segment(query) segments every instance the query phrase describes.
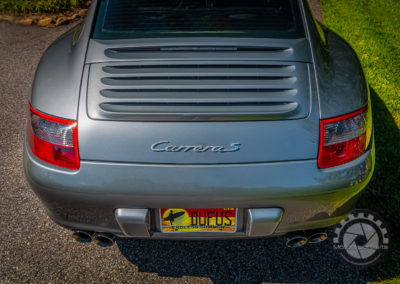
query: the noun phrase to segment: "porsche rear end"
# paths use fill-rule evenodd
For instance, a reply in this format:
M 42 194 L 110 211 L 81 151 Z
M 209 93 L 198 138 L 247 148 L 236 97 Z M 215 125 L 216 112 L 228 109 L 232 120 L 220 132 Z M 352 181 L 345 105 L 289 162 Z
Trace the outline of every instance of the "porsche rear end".
M 200 37 L 191 30 L 179 36 L 169 28 L 162 36 L 155 36 L 138 28 L 134 37 L 129 32 L 138 23 L 121 20 L 129 5 L 123 1 L 101 1 L 98 5 L 98 19 L 88 44 L 82 67 L 81 82 L 75 108 L 75 117 L 60 117 L 51 109 L 55 107 L 33 94 L 25 150 L 25 170 L 32 187 L 46 206 L 49 216 L 60 225 L 76 230 L 107 233 L 127 237 L 176 238 L 217 238 L 270 236 L 294 231 L 328 227 L 337 223 L 347 215 L 354 199 L 367 184 L 373 172 L 374 160 L 370 105 L 366 100 L 352 111 L 344 110 L 342 115 L 327 118 L 322 114 L 316 62 L 303 5 L 293 1 L 272 1 L 275 6 L 266 8 L 256 1 L 241 7 L 227 8 L 225 1 L 215 1 L 215 11 L 208 7 L 209 17 L 219 20 L 229 12 L 231 28 L 250 19 L 250 24 L 240 37 L 231 30 L 216 36 L 211 31 Z M 165 17 L 176 17 L 165 12 L 165 8 L 139 1 L 143 9 L 133 8 L 135 13 L 142 13 L 143 21 L 149 21 L 149 9 L 155 16 L 150 19 L 159 30 L 163 30 Z M 261 8 L 278 13 L 277 18 L 291 17 L 292 26 L 285 22 L 272 22 L 270 34 L 257 27 L 260 15 L 250 14 Z M 193 17 L 203 15 L 204 9 L 187 5 L 193 8 Z

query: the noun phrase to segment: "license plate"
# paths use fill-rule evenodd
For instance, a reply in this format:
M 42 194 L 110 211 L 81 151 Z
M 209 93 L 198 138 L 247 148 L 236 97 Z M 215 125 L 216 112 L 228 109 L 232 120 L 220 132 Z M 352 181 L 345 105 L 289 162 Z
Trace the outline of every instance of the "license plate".
M 202 232 L 211 232 L 234 233 L 237 229 L 237 208 L 200 209 L 191 209 L 169 208 L 160 208 L 160 214 L 161 232 L 166 233 Z

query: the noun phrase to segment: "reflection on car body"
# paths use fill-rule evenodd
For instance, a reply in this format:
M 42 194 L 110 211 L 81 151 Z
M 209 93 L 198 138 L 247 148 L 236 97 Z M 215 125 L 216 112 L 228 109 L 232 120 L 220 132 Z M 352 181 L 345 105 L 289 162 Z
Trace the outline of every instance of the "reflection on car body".
M 348 215 L 357 196 L 369 182 L 374 168 L 374 144 L 369 90 L 360 64 L 354 52 L 343 39 L 314 20 L 305 0 L 248 0 L 175 1 L 105 0 L 94 1 L 83 25 L 78 26 L 60 38 L 45 52 L 37 70 L 32 90 L 24 151 L 24 167 L 28 181 L 45 206 L 50 217 L 57 223 L 74 231 L 82 237 L 113 241 L 115 236 L 126 237 L 184 239 L 254 237 L 274 236 L 296 231 L 321 230 L 339 222 Z M 219 214 L 227 214 L 230 221 L 220 223 Z

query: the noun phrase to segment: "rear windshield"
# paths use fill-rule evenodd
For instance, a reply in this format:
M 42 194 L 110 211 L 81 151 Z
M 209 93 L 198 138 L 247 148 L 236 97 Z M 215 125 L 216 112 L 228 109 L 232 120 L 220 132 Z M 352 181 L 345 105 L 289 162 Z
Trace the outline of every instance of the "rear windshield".
M 298 5 L 298 0 L 101 0 L 93 38 L 98 39 L 120 39 L 127 38 L 201 36 L 260 37 L 295 38 L 305 37 Z

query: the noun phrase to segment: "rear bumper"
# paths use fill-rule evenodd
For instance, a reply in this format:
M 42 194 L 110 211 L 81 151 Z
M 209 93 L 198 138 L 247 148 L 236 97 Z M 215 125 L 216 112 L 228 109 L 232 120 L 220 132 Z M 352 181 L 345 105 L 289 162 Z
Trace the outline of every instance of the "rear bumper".
M 196 235 L 188 234 L 179 236 L 179 238 L 219 238 L 257 236 L 250 233 L 251 208 L 274 208 L 283 210 L 281 218 L 271 219 L 276 225 L 271 231 L 265 230 L 264 235 L 278 235 L 293 231 L 327 227 L 337 223 L 348 214 L 358 194 L 368 183 L 372 176 L 375 162 L 373 144 L 370 149 L 361 157 L 345 165 L 323 170 L 317 168 L 315 160 L 287 162 L 245 164 L 203 165 L 136 164 L 81 161 L 81 168 L 77 171 L 70 171 L 51 166 L 39 160 L 25 146 L 24 155 L 24 167 L 27 178 L 32 188 L 43 202 L 50 217 L 57 223 L 68 228 L 107 232 L 121 236 L 134 237 L 134 233 L 126 233 L 116 219 L 117 209 L 149 209 L 152 224 L 149 236 L 156 238 L 177 238 L 177 235 L 163 234 L 158 231 L 157 218 L 158 208 L 239 208 L 238 225 L 238 233 L 225 235 L 205 234 Z M 138 237 L 147 237 L 139 234 Z

